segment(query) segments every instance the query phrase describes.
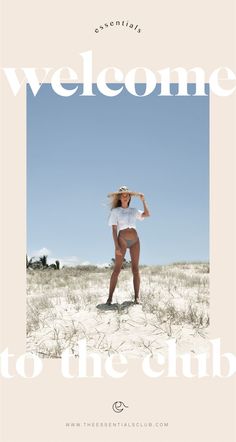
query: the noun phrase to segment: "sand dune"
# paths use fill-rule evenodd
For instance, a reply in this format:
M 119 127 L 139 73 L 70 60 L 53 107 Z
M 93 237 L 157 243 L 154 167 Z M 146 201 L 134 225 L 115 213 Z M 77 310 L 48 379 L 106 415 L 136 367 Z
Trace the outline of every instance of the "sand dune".
M 94 351 L 105 356 L 119 352 L 129 357 L 139 357 L 166 351 L 166 341 L 171 338 L 176 339 L 178 353 L 189 351 L 196 353 L 202 351 L 207 351 L 208 346 L 207 335 L 207 328 L 209 324 L 209 265 L 205 263 L 188 263 L 162 266 L 141 266 L 141 295 L 142 305 L 134 305 L 133 300 L 132 272 L 129 268 L 121 271 L 111 307 L 105 304 L 108 294 L 109 281 L 112 269 L 107 269 L 87 267 L 65 268 L 59 271 L 53 270 L 32 270 L 27 272 L 27 351 L 33 352 L 42 357 L 51 358 L 59 358 L 63 350 L 70 348 L 74 354 L 78 354 L 78 339 L 87 338 L 88 351 Z

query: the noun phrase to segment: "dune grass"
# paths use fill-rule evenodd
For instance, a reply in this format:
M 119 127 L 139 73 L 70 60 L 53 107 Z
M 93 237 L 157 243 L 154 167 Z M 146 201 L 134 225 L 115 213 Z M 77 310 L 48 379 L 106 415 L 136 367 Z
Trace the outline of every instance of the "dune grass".
M 209 263 L 176 263 L 171 265 L 159 266 L 140 266 L 141 282 L 141 292 L 142 306 L 133 305 L 133 295 L 132 274 L 129 268 L 122 270 L 119 276 L 118 284 L 114 294 L 114 304 L 110 307 L 105 305 L 108 294 L 109 281 L 112 269 L 92 266 L 72 268 L 64 268 L 59 271 L 51 269 L 27 271 L 27 349 L 43 357 L 54 358 L 60 357 L 63 350 L 69 347 L 76 356 L 78 339 L 86 337 L 89 350 L 98 352 L 104 355 L 120 352 L 126 353 L 132 356 L 142 356 L 148 353 L 154 354 L 159 349 L 164 347 L 164 342 L 171 337 L 175 338 L 181 348 L 196 351 L 203 345 L 206 340 L 209 323 Z

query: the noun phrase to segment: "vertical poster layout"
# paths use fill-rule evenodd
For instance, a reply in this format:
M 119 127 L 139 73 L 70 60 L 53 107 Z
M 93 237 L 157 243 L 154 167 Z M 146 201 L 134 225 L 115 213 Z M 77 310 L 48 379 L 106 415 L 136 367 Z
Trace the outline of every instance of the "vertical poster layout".
M 1 177 L 1 337 L 0 360 L 1 383 L 0 440 L 4 442 L 33 441 L 123 441 L 235 441 L 235 377 L 236 367 L 235 322 L 235 124 L 235 100 L 236 78 L 234 29 L 235 23 L 235 6 L 233 1 L 214 3 L 201 1 L 191 7 L 186 0 L 148 3 L 122 2 L 116 5 L 103 0 L 98 3 L 75 1 L 62 5 L 44 0 L 36 3 L 1 0 L 2 27 L 1 64 Z

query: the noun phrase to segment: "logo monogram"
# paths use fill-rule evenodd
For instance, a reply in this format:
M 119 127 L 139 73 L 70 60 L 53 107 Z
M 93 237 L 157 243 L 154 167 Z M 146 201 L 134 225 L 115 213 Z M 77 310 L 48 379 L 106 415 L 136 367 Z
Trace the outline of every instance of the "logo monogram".
M 128 408 L 128 406 L 127 406 L 121 401 L 117 401 L 113 403 L 112 407 L 113 411 L 117 413 L 121 413 L 124 409 L 124 408 Z

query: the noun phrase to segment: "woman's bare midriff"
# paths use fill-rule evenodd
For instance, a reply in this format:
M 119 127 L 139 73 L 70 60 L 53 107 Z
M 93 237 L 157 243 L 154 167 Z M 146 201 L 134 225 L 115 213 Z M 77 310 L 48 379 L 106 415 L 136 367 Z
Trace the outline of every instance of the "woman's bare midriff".
M 125 229 L 124 229 L 119 232 L 119 236 L 122 237 L 126 239 L 133 240 L 137 238 L 138 237 L 136 229 L 132 228 L 127 228 Z

